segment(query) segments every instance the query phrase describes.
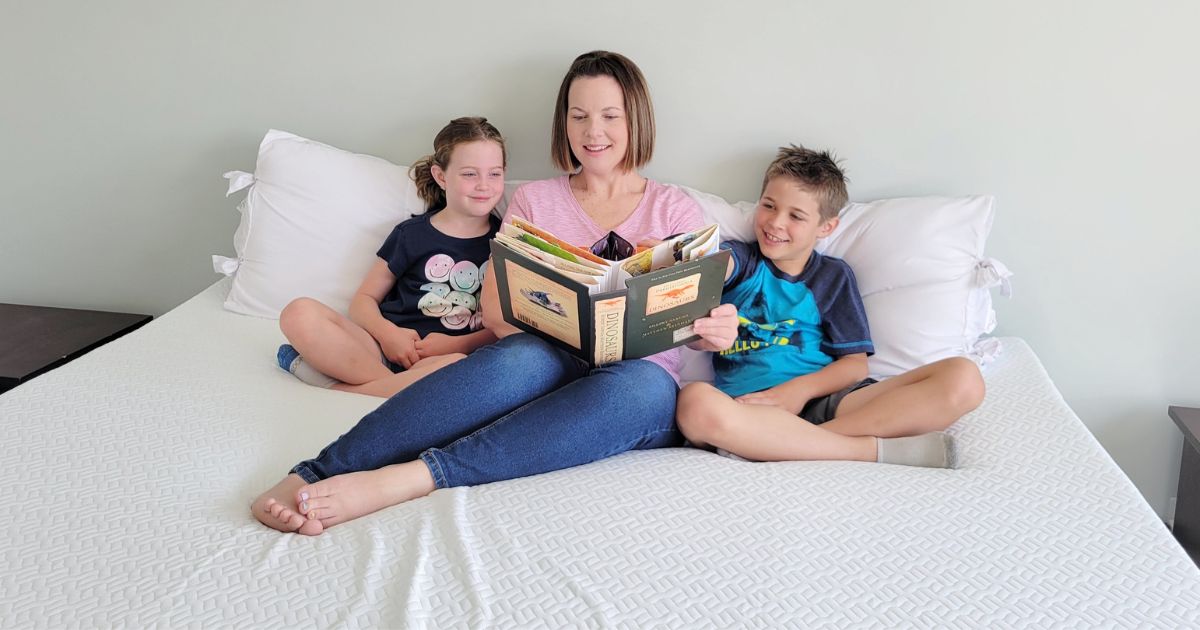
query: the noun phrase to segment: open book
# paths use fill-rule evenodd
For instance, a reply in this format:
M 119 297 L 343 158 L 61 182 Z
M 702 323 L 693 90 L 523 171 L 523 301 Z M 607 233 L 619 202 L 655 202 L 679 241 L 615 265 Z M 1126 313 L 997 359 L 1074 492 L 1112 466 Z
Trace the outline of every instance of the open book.
M 606 260 L 585 249 L 569 244 L 528 222 L 515 218 L 511 224 L 504 224 L 491 245 L 492 256 L 491 273 L 495 274 L 503 317 L 507 323 L 552 342 L 593 365 L 644 357 L 699 339 L 691 325 L 719 305 L 730 253 L 719 250 L 719 233 L 716 225 L 670 238 L 656 246 L 615 262 Z

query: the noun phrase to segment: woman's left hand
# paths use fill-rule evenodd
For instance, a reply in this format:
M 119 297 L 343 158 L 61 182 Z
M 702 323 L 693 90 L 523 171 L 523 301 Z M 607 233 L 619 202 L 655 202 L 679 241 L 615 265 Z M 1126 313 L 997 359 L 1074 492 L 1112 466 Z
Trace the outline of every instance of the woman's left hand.
M 711 310 L 708 317 L 697 319 L 693 325 L 695 333 L 700 336 L 701 340 L 687 344 L 690 349 L 701 351 L 712 351 L 717 352 L 730 348 L 737 337 L 738 325 L 737 308 L 731 304 L 723 304 Z

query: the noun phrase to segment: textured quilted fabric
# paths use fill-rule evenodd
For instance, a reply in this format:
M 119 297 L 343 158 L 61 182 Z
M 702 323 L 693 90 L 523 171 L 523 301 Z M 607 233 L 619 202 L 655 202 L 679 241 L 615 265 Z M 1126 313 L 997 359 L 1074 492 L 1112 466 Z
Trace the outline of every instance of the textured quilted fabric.
M 0 627 L 411 627 L 415 628 L 608 627 L 1200 627 L 1200 574 L 1124 475 L 1064 403 L 1033 353 L 1020 339 L 1005 339 L 1006 353 L 988 370 L 988 400 L 951 430 L 958 437 L 960 470 L 938 471 L 855 463 L 750 464 L 683 449 L 628 454 L 586 467 L 480 487 L 449 490 L 334 528 L 319 538 L 277 534 L 255 523 L 247 509 L 252 497 L 347 428 L 377 400 L 304 386 L 272 364 L 280 336 L 273 323 L 223 311 L 225 281 L 136 332 L 0 397 L 0 487 L 4 491 Z

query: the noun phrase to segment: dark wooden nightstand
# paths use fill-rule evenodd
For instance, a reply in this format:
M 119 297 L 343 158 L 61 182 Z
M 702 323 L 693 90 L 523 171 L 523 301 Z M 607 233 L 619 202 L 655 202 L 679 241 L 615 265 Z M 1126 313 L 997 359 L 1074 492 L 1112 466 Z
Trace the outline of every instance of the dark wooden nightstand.
M 1200 564 L 1200 409 L 1176 406 L 1170 406 L 1168 412 L 1183 434 L 1184 438 L 1174 519 L 1173 532 L 1176 538 L 1187 551 L 1194 561 Z
M 0 303 L 0 394 L 36 376 L 70 361 L 143 325 L 153 319 L 149 315 L 5 304 Z

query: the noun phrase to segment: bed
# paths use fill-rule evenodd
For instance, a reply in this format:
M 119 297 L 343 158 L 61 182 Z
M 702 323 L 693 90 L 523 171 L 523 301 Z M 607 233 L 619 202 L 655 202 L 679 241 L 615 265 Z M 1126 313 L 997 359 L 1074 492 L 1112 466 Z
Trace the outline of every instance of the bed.
M 308 387 L 277 368 L 271 359 L 281 338 L 276 323 L 223 310 L 227 278 L 140 330 L 0 396 L 4 493 L 0 627 L 571 627 L 1200 627 L 1200 573 L 1143 499 L 1062 399 L 1029 346 L 1018 338 L 1001 338 L 1005 352 L 985 371 L 989 389 L 984 405 L 951 428 L 959 444 L 957 470 L 944 471 L 844 462 L 751 464 L 683 448 L 631 453 L 591 465 L 482 487 L 448 489 L 334 528 L 318 538 L 279 534 L 253 521 L 247 505 L 296 461 L 314 453 L 377 404 L 377 399 Z

